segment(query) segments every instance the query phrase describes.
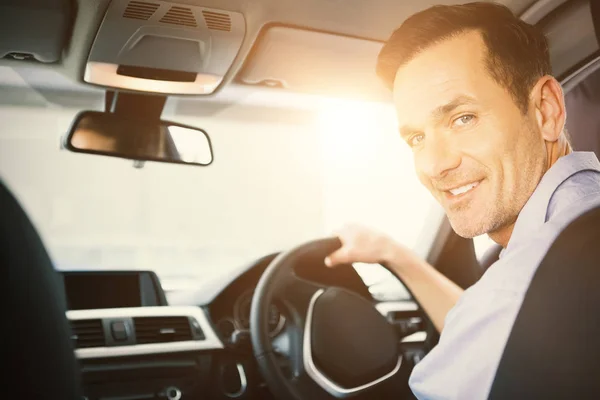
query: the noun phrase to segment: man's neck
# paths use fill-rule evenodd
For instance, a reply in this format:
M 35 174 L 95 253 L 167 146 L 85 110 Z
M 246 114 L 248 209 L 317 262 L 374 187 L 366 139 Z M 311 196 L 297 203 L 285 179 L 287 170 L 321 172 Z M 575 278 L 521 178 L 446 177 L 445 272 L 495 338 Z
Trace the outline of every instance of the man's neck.
M 566 155 L 570 154 L 573 150 L 564 133 L 562 133 L 556 142 L 546 142 L 547 154 L 548 155 L 546 168 L 546 172 L 555 164 L 558 159 Z
M 493 241 L 505 248 L 507 247 L 509 241 L 513 231 L 516 222 L 511 223 L 511 224 L 497 230 L 493 232 L 489 232 L 488 235 Z
M 547 154 L 548 155 L 546 167 L 544 174 L 555 164 L 557 160 L 566 155 L 570 154 L 573 150 L 564 133 L 560 135 L 558 140 L 554 142 L 546 142 Z M 493 241 L 505 248 L 507 247 L 513 232 L 516 220 L 510 224 L 493 232 L 489 232 L 488 235 Z

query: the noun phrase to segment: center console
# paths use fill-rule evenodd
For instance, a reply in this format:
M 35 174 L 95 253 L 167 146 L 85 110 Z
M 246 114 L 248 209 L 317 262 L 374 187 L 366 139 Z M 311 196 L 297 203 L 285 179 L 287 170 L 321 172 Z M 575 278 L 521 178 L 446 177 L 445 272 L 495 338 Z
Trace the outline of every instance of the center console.
M 109 308 L 167 306 L 167 301 L 158 278 L 154 272 L 146 271 L 71 271 L 62 273 L 69 311 L 70 310 L 105 309 Z
M 62 272 L 68 306 L 67 316 L 70 322 L 76 355 L 80 363 L 85 397 L 90 400 L 136 400 L 165 399 L 176 400 L 205 398 L 214 386 L 210 383 L 214 361 L 214 352 L 223 349 L 223 345 L 210 324 L 203 309 L 195 306 L 169 307 L 159 281 L 154 273 L 143 271 L 105 272 Z

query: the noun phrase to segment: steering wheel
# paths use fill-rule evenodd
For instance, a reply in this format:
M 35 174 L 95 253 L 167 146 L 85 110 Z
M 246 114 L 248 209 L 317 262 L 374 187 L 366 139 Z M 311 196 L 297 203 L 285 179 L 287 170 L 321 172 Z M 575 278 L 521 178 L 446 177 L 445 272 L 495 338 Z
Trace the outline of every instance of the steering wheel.
M 358 397 L 385 383 L 398 373 L 402 364 L 398 336 L 393 328 L 368 300 L 348 290 L 336 287 L 329 287 L 300 278 L 294 273 L 294 267 L 308 263 L 321 263 L 325 269 L 324 258 L 342 245 L 338 238 L 327 238 L 306 243 L 277 256 L 265 270 L 255 290 L 251 306 L 250 319 L 250 332 L 254 354 L 259 368 L 267 384 L 275 396 L 282 399 L 322 399 Z M 275 298 L 285 306 L 288 318 L 290 377 L 283 373 L 269 335 L 269 307 Z

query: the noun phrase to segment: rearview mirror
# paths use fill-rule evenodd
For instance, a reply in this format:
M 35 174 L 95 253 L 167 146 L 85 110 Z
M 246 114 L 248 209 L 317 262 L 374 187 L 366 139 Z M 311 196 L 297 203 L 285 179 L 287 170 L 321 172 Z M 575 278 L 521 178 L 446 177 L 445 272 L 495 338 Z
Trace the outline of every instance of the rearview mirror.
M 189 164 L 206 166 L 212 163 L 213 159 L 212 147 L 209 136 L 203 130 L 162 120 L 146 120 L 135 118 L 128 118 L 118 114 L 89 111 L 85 111 L 77 115 L 72 125 L 66 140 L 65 147 L 71 151 L 78 152 L 104 155 L 134 160 Z

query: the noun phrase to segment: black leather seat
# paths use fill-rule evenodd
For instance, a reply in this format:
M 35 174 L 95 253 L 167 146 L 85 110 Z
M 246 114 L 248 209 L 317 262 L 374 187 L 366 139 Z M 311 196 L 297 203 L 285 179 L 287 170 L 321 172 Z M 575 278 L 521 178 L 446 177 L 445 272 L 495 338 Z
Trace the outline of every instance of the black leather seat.
M 537 270 L 531 283 L 506 345 L 490 394 L 490 399 L 600 399 L 600 246 L 598 242 L 600 235 L 600 208 L 588 212 L 573 222 L 559 235 Z
M 59 399 L 64 400 L 76 399 L 81 400 L 79 368 L 74 354 L 69 325 L 65 315 L 66 305 L 61 279 L 54 269 L 40 238 L 30 221 L 16 200 L 0 179 L 0 264 L 4 275 L 2 281 L 7 298 L 3 303 L 3 313 L 2 344 L 6 353 L 2 357 L 2 370 L 8 375 L 2 390 L 2 398 L 49 400 Z

